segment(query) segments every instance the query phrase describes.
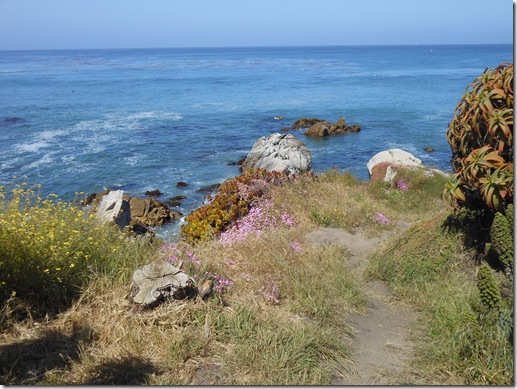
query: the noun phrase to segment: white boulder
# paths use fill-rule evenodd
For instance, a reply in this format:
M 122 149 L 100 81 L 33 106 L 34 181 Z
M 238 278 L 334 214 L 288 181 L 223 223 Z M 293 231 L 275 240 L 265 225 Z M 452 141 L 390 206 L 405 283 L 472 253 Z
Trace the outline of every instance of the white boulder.
M 385 162 L 386 163 L 403 166 L 423 166 L 422 161 L 410 153 L 401 149 L 392 149 L 384 151 L 378 153 L 371 158 L 367 164 L 367 166 L 370 176 L 373 169 L 377 164 Z
M 272 171 L 282 172 L 290 174 L 295 173 L 300 173 L 311 169 L 311 153 L 307 146 L 302 142 L 290 134 L 284 134 L 276 133 L 266 137 L 261 137 L 253 146 L 242 166 L 243 171 L 250 169 L 264 169 L 271 172 Z
M 130 207 L 129 201 L 125 200 L 123 190 L 118 190 L 114 191 L 111 191 L 107 194 L 103 196 L 97 207 L 97 216 L 102 222 L 114 221 L 121 229 L 129 225 L 131 220 Z

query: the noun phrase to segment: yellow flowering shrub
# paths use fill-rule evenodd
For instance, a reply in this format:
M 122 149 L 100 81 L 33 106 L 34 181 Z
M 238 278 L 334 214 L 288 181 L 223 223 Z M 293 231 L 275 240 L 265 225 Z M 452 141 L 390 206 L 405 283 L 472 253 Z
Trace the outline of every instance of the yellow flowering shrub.
M 42 199 L 39 194 L 39 185 L 31 187 L 24 183 L 17 184 L 8 192 L 0 186 L 0 313 L 0 321 L 7 316 L 37 316 L 55 312 L 69 305 L 89 279 L 100 272 L 123 276 L 135 269 L 133 266 L 125 266 L 129 260 L 140 264 L 146 251 L 141 249 L 142 242 L 136 239 L 131 239 L 119 232 L 115 225 L 101 224 L 94 216 L 78 205 L 62 201 L 54 194 Z

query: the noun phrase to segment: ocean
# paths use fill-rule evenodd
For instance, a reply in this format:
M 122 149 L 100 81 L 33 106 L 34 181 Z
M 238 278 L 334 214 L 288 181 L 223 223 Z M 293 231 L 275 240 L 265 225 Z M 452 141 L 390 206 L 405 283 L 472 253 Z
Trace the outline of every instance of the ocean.
M 162 192 L 161 200 L 180 195 L 187 196 L 177 209 L 185 215 L 200 206 L 206 193 L 198 190 L 240 174 L 239 166 L 229 164 L 244 158 L 258 138 L 277 132 L 303 117 L 315 117 L 333 122 L 344 116 L 348 125 L 361 124 L 361 132 L 317 139 L 305 137 L 302 130 L 290 132 L 310 148 L 314 172 L 322 172 L 331 168 L 349 171 L 360 179 L 368 180 L 367 161 L 378 152 L 391 148 L 401 148 L 414 154 L 426 164 L 450 172 L 450 149 L 445 137 L 446 129 L 454 114 L 455 107 L 468 85 L 487 68 L 513 61 L 513 45 L 417 45 L 411 46 L 279 47 L 242 48 L 143 49 L 32 51 L 0 51 L 0 185 L 10 186 L 14 175 L 31 184 L 42 184 L 42 195 L 54 193 L 67 202 L 73 200 L 76 192 L 94 193 L 107 188 L 122 189 L 132 196 L 144 196 L 144 191 L 158 189 Z M 172 241 L 177 238 L 180 222 L 156 230 L 160 237 Z M 179 181 L 188 183 L 185 188 L 176 188 Z M 433 147 L 434 152 L 425 152 L 424 147 Z

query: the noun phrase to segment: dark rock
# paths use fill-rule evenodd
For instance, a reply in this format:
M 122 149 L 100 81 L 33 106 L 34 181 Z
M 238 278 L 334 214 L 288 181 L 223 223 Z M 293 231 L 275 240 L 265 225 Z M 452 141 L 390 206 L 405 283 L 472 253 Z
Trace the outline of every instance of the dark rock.
M 238 161 L 234 161 L 230 162 L 227 163 L 228 166 L 240 166 L 244 163 L 245 159 L 246 158 L 243 158 Z
M 183 216 L 183 214 L 181 212 L 173 210 L 169 210 L 171 216 L 173 220 L 178 220 L 182 218 Z
M 309 127 L 317 123 L 322 121 L 322 120 L 315 118 L 302 118 L 293 123 L 292 127 L 295 129 L 296 128 L 302 128 Z
M 180 181 L 181 182 L 178 182 L 176 186 L 179 188 L 182 188 L 188 186 L 188 184 L 184 182 Z
M 169 201 L 171 200 L 167 201 L 167 205 L 170 207 L 177 207 L 181 205 L 182 204 L 178 201 Z
M 432 152 L 435 150 L 431 147 L 426 147 L 425 146 L 424 151 L 428 152 Z
M 182 195 L 177 195 L 179 196 L 172 197 L 168 200 L 171 201 L 178 201 L 186 199 L 186 196 Z
M 89 195 L 86 199 L 81 202 L 82 205 L 84 206 L 89 205 L 95 202 L 96 203 L 100 202 L 101 201 L 103 196 L 107 195 L 110 191 L 111 190 L 107 189 L 103 191 L 98 193 L 93 193 Z
M 145 195 L 148 196 L 161 196 L 162 194 L 162 192 L 160 190 L 156 189 L 157 190 L 147 191 L 146 190 Z
M 360 131 L 361 127 L 358 125 L 347 126 L 346 122 L 344 117 L 341 117 L 335 124 L 331 124 L 327 121 L 321 121 L 316 123 L 309 128 L 303 135 L 310 136 L 320 136 L 318 137 L 331 136 Z
M 221 184 L 216 183 L 218 184 L 214 184 L 204 187 L 200 188 L 197 192 L 206 193 L 208 193 L 216 191 L 221 185 Z
M 290 127 L 284 127 L 280 130 L 283 132 L 286 132 L 294 130 L 294 128 Z
M 319 136 L 321 137 L 330 135 L 332 126 L 328 121 L 322 121 L 316 123 L 309 128 L 304 134 L 304 135 L 309 136 Z
M 283 120 L 286 118 L 283 116 L 276 116 L 275 115 L 274 120 L 279 120 L 277 121 Z
M 22 123 L 26 122 L 26 120 L 22 118 L 18 117 L 8 117 L 0 121 L 0 126 L 8 126 L 20 123 Z
M 154 198 L 146 198 L 132 197 L 129 202 L 131 214 L 131 225 L 140 224 L 145 227 L 157 226 L 162 225 L 173 220 L 179 219 L 182 215 L 178 212 L 170 210 L 168 206 Z
M 137 235 L 144 235 L 150 233 L 150 229 L 149 231 L 147 228 L 140 224 L 135 224 L 131 226 L 133 233 L 135 233 Z

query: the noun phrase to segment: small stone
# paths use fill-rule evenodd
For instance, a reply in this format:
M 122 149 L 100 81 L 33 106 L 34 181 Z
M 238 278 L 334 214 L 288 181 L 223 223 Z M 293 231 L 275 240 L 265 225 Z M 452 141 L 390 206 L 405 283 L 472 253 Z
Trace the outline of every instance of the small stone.
M 176 186 L 179 188 L 182 188 L 187 186 L 189 185 L 185 182 L 182 181 L 178 182 Z

